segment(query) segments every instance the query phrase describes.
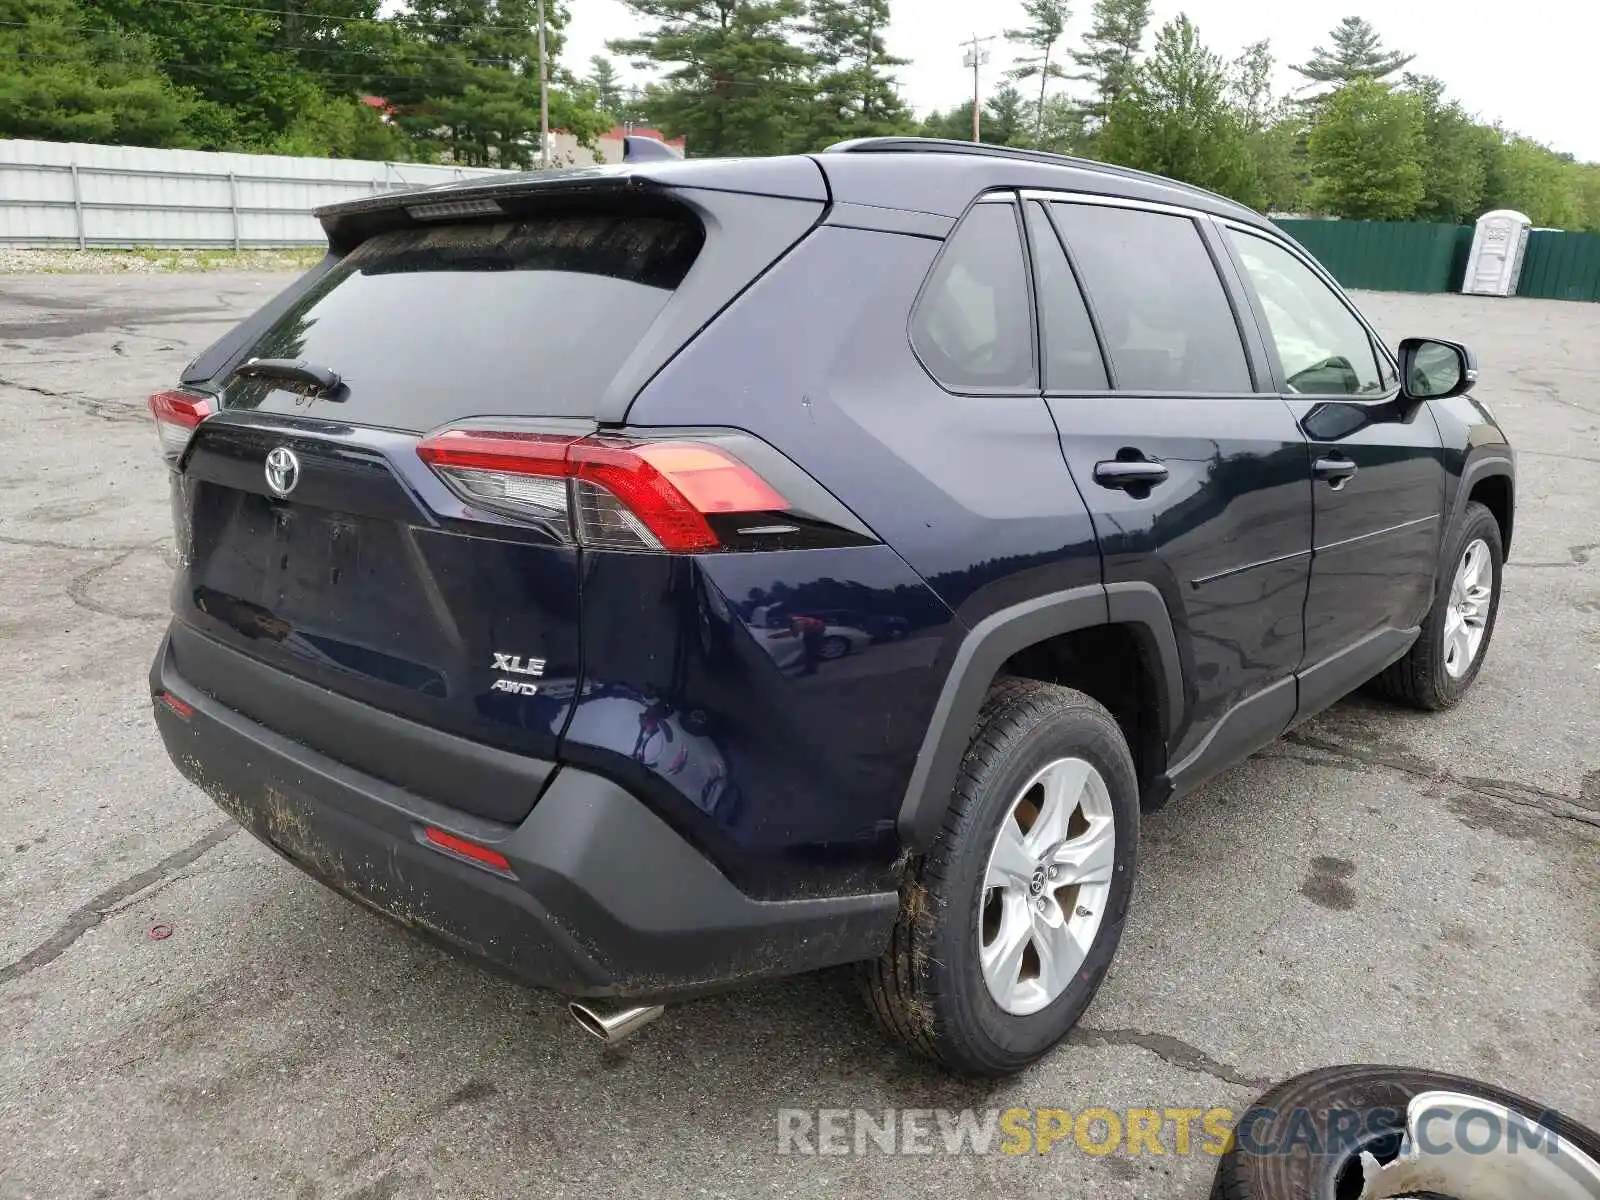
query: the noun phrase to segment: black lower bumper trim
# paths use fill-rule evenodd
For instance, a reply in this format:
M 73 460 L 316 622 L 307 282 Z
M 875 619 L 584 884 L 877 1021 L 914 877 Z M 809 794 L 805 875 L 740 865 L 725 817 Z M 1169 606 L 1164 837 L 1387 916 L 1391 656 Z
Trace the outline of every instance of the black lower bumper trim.
M 797 973 L 877 956 L 886 944 L 899 902 L 894 892 L 768 902 L 751 899 L 640 801 L 609 780 L 571 767 L 558 767 L 543 796 L 520 825 L 506 826 L 431 801 L 351 768 L 226 708 L 178 676 L 164 640 L 152 671 L 152 690 L 169 693 L 193 711 L 185 717 L 159 701 L 153 707 L 167 751 L 178 768 L 247 829 L 323 882 L 405 923 L 489 960 L 527 982 L 569 994 L 664 1001 L 750 979 Z M 496 849 L 512 864 L 509 876 L 489 871 L 424 844 L 417 835 L 427 825 Z

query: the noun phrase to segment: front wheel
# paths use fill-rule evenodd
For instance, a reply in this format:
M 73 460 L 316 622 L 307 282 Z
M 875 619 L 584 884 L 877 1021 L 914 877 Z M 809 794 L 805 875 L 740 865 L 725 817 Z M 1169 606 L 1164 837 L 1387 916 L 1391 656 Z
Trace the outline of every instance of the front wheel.
M 902 887 L 902 910 L 886 954 L 864 970 L 867 1000 L 880 1024 L 908 1046 L 958 1072 L 996 1077 L 1018 1071 L 1048 1052 L 1076 1023 L 1100 985 L 1120 939 L 1133 887 L 1138 827 L 1138 788 L 1133 762 L 1120 728 L 1102 705 L 1077 691 L 1031 680 L 1002 679 L 987 698 L 953 793 L 943 828 L 926 854 L 910 863 Z
M 1488 650 L 1498 610 L 1503 569 L 1503 546 L 1498 522 L 1487 507 L 1470 501 L 1446 540 L 1436 598 L 1409 653 L 1376 677 L 1377 690 L 1394 699 L 1428 711 L 1443 710 L 1456 704 L 1475 680 Z

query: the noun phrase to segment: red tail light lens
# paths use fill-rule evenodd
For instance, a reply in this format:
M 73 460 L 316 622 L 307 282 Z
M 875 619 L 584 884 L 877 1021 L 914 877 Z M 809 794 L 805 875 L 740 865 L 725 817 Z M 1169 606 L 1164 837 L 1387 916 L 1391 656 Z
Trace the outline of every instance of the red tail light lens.
M 467 501 L 514 515 L 551 520 L 566 516 L 576 540 L 587 546 L 686 553 L 717 550 L 722 543 L 706 517 L 726 513 L 783 512 L 788 501 L 754 470 L 717 444 L 691 441 L 652 441 L 597 435 L 579 439 L 556 435 L 450 430 L 423 440 L 417 453 Z
M 181 457 L 194 430 L 202 420 L 216 411 L 215 401 L 211 397 L 180 390 L 169 390 L 156 393 L 149 397 L 149 405 L 155 420 L 162 454 L 169 465 L 176 464 Z
M 422 831 L 424 840 L 430 845 L 501 873 L 512 874 L 510 862 L 504 855 L 497 851 L 462 838 L 435 827 L 425 827 Z

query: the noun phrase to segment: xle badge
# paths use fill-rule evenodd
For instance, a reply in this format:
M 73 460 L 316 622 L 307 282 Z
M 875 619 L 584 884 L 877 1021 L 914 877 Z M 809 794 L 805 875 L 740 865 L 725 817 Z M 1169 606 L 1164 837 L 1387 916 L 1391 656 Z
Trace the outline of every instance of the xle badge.
M 529 677 L 539 677 L 544 674 L 546 660 L 498 652 L 494 652 L 491 669 Z M 538 688 L 536 684 L 518 679 L 499 678 L 491 686 L 491 690 L 528 696 L 536 695 Z

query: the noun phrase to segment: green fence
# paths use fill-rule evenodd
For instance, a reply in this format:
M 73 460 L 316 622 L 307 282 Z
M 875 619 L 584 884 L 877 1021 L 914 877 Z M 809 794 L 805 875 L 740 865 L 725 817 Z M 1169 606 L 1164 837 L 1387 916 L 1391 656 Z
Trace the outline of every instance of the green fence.
M 1568 300 L 1600 301 L 1600 235 L 1559 231 L 1536 231 L 1530 233 L 1516 294 L 1520 296 Z
M 1311 251 L 1344 287 L 1391 291 L 1440 292 L 1459 290 L 1473 235 L 1473 227 L 1415 222 L 1379 222 L 1300 219 L 1283 219 L 1275 223 Z

